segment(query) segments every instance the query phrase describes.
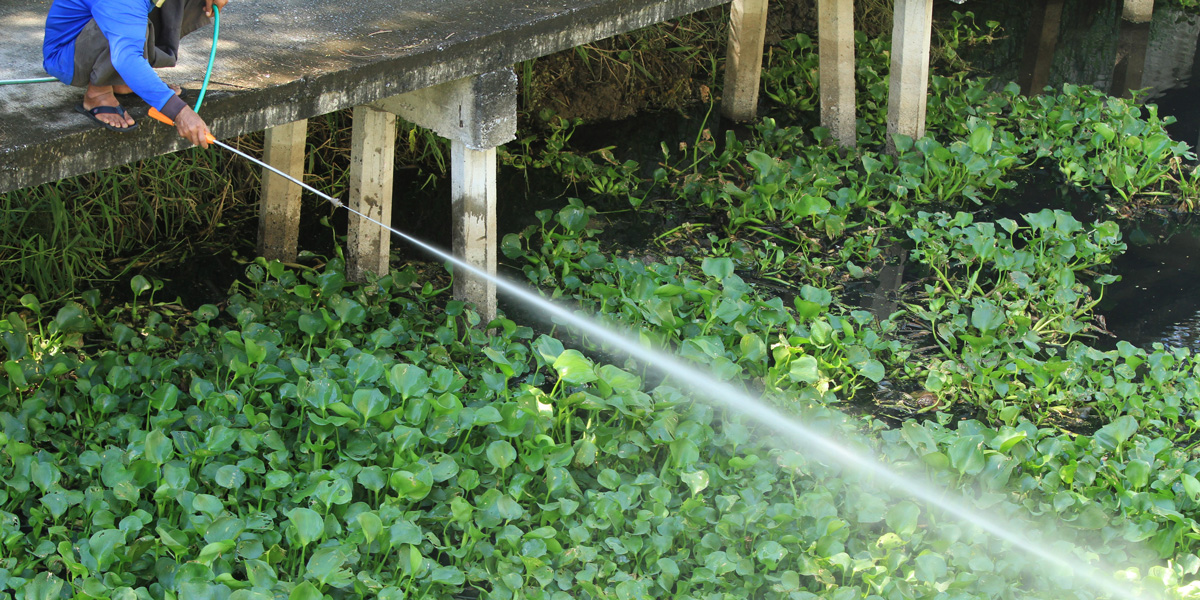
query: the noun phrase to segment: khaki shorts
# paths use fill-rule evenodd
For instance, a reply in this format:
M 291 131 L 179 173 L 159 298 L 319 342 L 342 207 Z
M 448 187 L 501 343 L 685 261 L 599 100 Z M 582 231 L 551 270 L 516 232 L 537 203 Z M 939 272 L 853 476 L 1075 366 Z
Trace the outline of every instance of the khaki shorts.
M 211 23 L 211 18 L 204 15 L 205 0 L 166 0 L 161 7 L 153 8 L 148 18 L 144 55 L 153 68 L 174 67 L 177 62 L 179 41 L 181 37 Z M 90 20 L 76 38 L 73 85 L 78 87 L 119 85 L 125 84 L 111 62 L 109 43 L 94 20 Z

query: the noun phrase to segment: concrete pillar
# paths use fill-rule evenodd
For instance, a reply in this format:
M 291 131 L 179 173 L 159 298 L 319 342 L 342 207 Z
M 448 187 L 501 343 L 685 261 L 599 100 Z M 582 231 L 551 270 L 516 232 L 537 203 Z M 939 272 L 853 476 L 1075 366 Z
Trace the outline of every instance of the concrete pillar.
M 295 262 L 297 258 L 299 225 L 301 206 L 301 187 L 268 170 L 263 168 L 258 237 L 258 254 L 269 260 L 278 260 L 284 262 Z M 263 160 L 268 164 L 303 181 L 306 141 L 307 119 L 266 129 Z
M 1133 23 L 1147 23 L 1151 21 L 1154 8 L 1154 0 L 1125 0 L 1122 17 L 1127 20 Z
M 888 116 L 888 152 L 894 152 L 893 136 L 901 134 L 916 138 L 923 136 L 925 129 L 933 0 L 895 0 L 895 6 L 890 77 Z
M 1120 97 L 1131 98 L 1131 90 L 1142 89 L 1149 38 L 1150 22 L 1136 23 L 1122 20 L 1120 24 L 1117 52 L 1109 95 Z
M 853 0 L 819 0 L 818 7 L 820 75 L 820 108 L 822 125 L 830 130 L 841 146 L 852 147 L 856 145 L 855 74 L 854 28 L 853 23 Z
M 729 29 L 722 114 L 733 121 L 749 121 L 756 117 L 766 26 L 768 0 L 732 0 L 731 5 L 731 17 Z
M 1022 93 L 1027 96 L 1039 94 L 1049 83 L 1049 79 L 1061 27 L 1064 0 L 1043 0 L 1042 6 L 1034 10 L 1029 31 L 1027 32 L 1021 71 L 1018 78 Z
M 497 204 L 496 177 L 496 149 L 474 150 L 458 140 L 451 140 L 452 213 L 453 223 L 453 253 L 470 264 L 494 276 L 496 272 L 497 258 L 496 208 Z M 454 286 L 455 297 L 473 302 L 485 323 L 496 317 L 496 285 L 482 277 L 460 271 L 455 273 Z
M 511 69 L 502 69 L 381 100 L 372 105 L 396 114 L 413 123 L 432 130 L 451 141 L 452 212 L 453 216 L 453 253 L 483 272 L 495 274 L 497 257 L 496 208 L 498 201 L 496 189 L 496 147 L 516 138 L 516 77 Z M 457 298 L 473 303 L 485 323 L 496 317 L 496 289 L 494 284 L 458 270 L 455 277 L 454 293 Z
M 354 108 L 353 119 L 349 197 L 348 206 L 384 224 L 391 224 L 396 126 L 396 115 L 370 106 L 359 106 Z M 365 281 L 368 273 L 383 275 L 389 272 L 390 232 L 352 213 L 348 216 L 347 247 L 347 276 L 354 281 Z

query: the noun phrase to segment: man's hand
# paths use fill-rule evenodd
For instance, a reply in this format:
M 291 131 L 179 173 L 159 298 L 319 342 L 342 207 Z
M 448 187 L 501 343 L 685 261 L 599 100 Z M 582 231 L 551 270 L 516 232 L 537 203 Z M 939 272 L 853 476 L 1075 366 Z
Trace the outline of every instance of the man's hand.
M 213 15 L 213 5 L 216 5 L 218 9 L 223 9 L 226 4 L 227 4 L 228 0 L 205 0 L 206 7 L 205 10 L 205 15 L 211 18 Z
M 180 136 L 204 148 L 208 148 L 209 144 L 208 139 L 210 132 L 206 124 L 201 117 L 189 107 L 184 107 L 178 114 L 175 119 L 175 125 Z

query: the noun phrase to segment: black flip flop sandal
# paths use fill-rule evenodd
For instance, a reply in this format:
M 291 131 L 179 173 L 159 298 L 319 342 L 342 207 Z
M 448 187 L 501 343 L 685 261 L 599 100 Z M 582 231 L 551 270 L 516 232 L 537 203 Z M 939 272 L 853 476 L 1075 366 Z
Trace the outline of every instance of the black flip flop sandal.
M 125 116 L 126 112 L 123 108 L 119 107 L 103 106 L 98 106 L 89 110 L 80 104 L 75 107 L 75 110 L 97 123 L 110 130 L 118 132 L 126 132 L 131 131 L 137 128 L 138 124 L 136 123 L 128 127 L 116 127 L 97 118 L 96 114 L 113 114 Z

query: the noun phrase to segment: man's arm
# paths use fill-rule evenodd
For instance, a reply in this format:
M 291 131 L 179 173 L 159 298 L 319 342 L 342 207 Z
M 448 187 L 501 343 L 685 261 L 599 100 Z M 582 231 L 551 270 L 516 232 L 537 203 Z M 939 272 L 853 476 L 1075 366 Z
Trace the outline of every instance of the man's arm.
M 111 63 L 124 81 L 138 96 L 168 117 L 174 118 L 185 105 L 156 74 L 144 55 L 146 41 L 147 21 L 150 4 L 149 0 L 98 0 L 93 7 L 92 16 L 109 43 Z

